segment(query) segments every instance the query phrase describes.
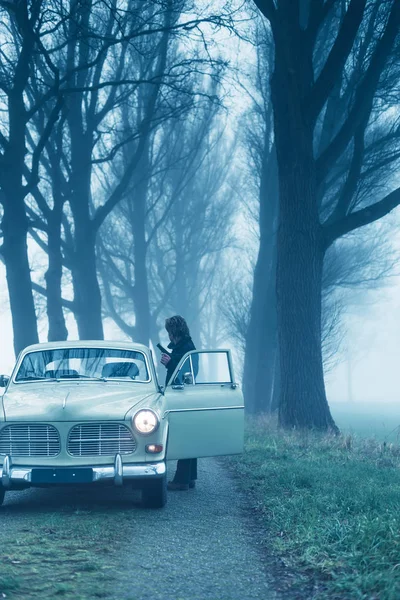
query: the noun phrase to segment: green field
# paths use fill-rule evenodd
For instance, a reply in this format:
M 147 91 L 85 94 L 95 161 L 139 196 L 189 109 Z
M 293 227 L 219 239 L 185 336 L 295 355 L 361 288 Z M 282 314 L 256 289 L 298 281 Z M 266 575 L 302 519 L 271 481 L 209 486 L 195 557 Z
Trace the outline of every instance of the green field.
M 368 403 L 363 404 L 333 403 L 330 405 L 333 416 L 337 424 L 343 433 L 349 433 L 358 437 L 367 438 L 372 438 L 390 443 L 400 444 L 400 401 L 399 404 L 383 403 L 379 406 Z

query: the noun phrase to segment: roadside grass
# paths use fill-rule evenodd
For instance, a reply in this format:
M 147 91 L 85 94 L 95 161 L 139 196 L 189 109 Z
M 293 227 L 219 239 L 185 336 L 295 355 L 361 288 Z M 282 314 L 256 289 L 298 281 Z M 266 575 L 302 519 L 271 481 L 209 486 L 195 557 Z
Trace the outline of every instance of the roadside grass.
M 125 544 L 131 539 L 134 520 L 132 509 L 106 509 L 99 506 L 92 510 L 61 509 L 53 512 L 34 513 L 18 512 L 8 516 L 8 508 L 4 507 L 1 514 L 2 524 L 0 531 L 0 599 L 51 600 L 58 598 L 77 600 L 107 599 L 115 598 L 115 580 L 127 577 L 121 557 Z M 13 527 L 7 528 L 7 518 L 12 518 Z
M 242 488 L 251 494 L 254 507 L 262 519 L 264 544 L 275 556 L 288 595 L 292 592 L 298 597 L 337 600 L 363 599 L 376 600 L 399 600 L 400 593 L 400 446 L 349 435 L 333 436 L 314 433 L 280 432 L 273 421 L 260 418 L 248 421 L 244 455 L 225 459 Z

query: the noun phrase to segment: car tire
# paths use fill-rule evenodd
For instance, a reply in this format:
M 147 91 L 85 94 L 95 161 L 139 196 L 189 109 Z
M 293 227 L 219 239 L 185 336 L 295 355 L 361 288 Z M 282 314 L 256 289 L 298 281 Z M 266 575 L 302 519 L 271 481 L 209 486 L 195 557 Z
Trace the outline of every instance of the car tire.
M 148 508 L 163 508 L 167 501 L 167 483 L 166 476 L 151 480 L 146 482 L 142 490 L 142 501 L 144 506 Z
M 6 490 L 0 483 L 0 507 L 3 503 L 4 499 L 6 491 Z

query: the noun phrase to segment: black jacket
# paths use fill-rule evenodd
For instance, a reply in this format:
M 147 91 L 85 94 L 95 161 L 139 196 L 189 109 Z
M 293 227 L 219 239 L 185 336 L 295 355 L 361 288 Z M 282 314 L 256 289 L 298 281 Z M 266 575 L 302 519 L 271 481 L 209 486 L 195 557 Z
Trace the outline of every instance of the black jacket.
M 177 344 L 170 343 L 167 347 L 172 349 L 171 356 L 171 360 L 168 362 L 167 367 L 166 381 L 165 385 L 167 385 L 174 371 L 182 357 L 188 352 L 196 349 L 191 337 L 185 337 L 180 340 Z

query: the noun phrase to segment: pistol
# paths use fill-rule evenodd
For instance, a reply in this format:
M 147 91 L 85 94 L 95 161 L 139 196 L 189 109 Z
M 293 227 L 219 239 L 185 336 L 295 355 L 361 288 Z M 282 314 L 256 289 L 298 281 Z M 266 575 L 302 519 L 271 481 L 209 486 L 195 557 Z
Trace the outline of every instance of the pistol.
M 170 352 L 166 349 L 159 343 L 157 343 L 157 346 L 162 353 L 165 354 L 170 355 Z

